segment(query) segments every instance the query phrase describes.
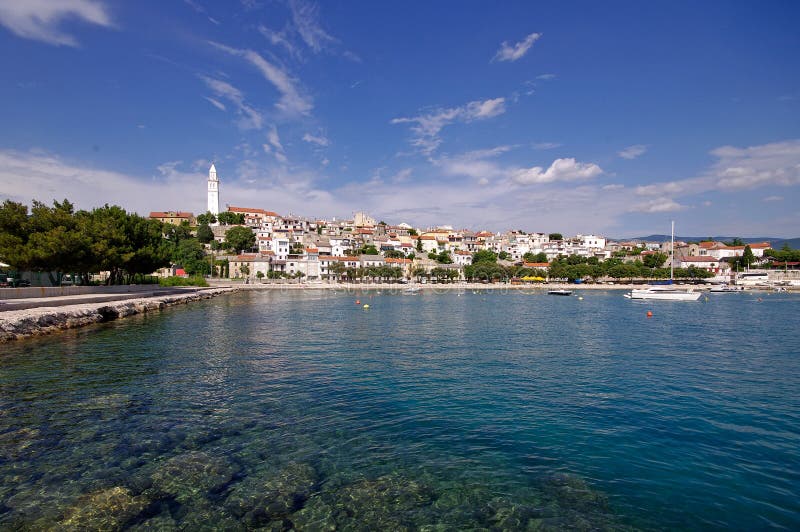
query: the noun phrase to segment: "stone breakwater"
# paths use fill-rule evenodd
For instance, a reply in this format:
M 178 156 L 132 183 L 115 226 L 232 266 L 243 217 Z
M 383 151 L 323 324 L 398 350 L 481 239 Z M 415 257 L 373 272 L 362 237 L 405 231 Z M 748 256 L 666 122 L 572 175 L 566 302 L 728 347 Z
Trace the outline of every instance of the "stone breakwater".
M 0 343 L 31 337 L 44 335 L 65 330 L 122 318 L 136 314 L 160 310 L 170 306 L 197 301 L 236 291 L 239 289 L 226 287 L 193 291 L 189 293 L 143 298 L 134 298 L 111 302 L 86 303 L 54 307 L 42 307 L 0 312 Z

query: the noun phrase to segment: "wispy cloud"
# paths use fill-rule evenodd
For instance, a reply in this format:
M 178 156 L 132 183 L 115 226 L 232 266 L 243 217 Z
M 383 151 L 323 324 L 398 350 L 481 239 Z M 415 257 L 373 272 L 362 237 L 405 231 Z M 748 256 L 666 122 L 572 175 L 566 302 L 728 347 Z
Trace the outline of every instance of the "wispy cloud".
M 686 209 L 687 207 L 678 203 L 674 200 L 670 198 L 659 198 L 639 203 L 634 204 L 629 208 L 630 212 L 655 213 L 673 212 Z
M 538 143 L 535 143 L 532 145 L 534 149 L 539 150 L 548 150 L 558 148 L 564 145 L 563 144 L 554 142 L 542 142 Z
M 300 58 L 300 51 L 291 41 L 289 35 L 290 28 L 285 28 L 279 32 L 272 30 L 264 25 L 260 25 L 257 30 L 274 45 L 283 47 L 290 55 L 296 58 Z
M 292 20 L 297 31 L 303 40 L 310 49 L 316 53 L 321 52 L 326 46 L 337 42 L 336 39 L 326 32 L 322 27 L 320 21 L 319 6 L 314 3 L 301 0 L 290 0 L 289 5 L 291 12 Z
M 79 46 L 78 41 L 71 35 L 61 30 L 59 26 L 64 20 L 75 19 L 88 23 L 104 27 L 112 27 L 113 23 L 108 8 L 102 2 L 95 0 L 65 0 L 53 1 L 31 0 L 1 0 L 0 5 L 0 24 L 18 36 L 23 38 L 41 41 L 53 45 Z
M 427 156 L 433 153 L 441 143 L 439 134 L 443 128 L 455 122 L 469 122 L 491 118 L 505 113 L 505 98 L 501 97 L 482 101 L 474 101 L 460 107 L 441 109 L 437 109 L 428 113 L 413 117 L 404 117 L 392 119 L 390 124 L 400 124 L 407 123 L 412 124 L 411 129 L 414 136 L 410 143 Z
M 327 147 L 330 143 L 329 139 L 322 135 L 315 136 L 310 134 L 311 133 L 306 133 L 302 138 L 303 141 L 314 144 L 319 145 L 317 146 Z
M 280 163 L 287 163 L 288 161 L 276 127 L 272 126 L 267 134 L 267 143 L 263 144 L 263 148 L 266 153 L 271 153 Z
M 516 61 L 525 55 L 536 41 L 541 38 L 542 34 L 540 33 L 531 33 L 521 41 L 513 45 L 509 44 L 506 40 L 502 43 L 500 48 L 491 61 Z
M 213 106 L 222 111 L 225 111 L 226 109 L 225 105 L 219 101 L 213 98 L 209 97 L 204 97 L 206 100 L 210 102 Z
M 206 76 L 199 76 L 213 92 L 219 97 L 231 102 L 235 107 L 240 118 L 238 124 L 241 129 L 261 129 L 263 125 L 263 118 L 261 114 L 246 103 L 242 92 L 228 82 Z M 224 104 L 210 97 L 205 98 L 219 109 L 225 110 Z
M 622 158 L 630 160 L 634 159 L 646 153 L 648 146 L 639 144 L 640 145 L 635 145 L 629 146 L 618 152 L 618 155 Z
M 593 163 L 582 163 L 578 162 L 573 158 L 561 158 L 554 161 L 546 170 L 539 166 L 530 168 L 517 170 L 512 173 L 512 180 L 518 184 L 525 185 L 569 181 L 587 180 L 599 175 L 604 172 L 599 166 Z
M 535 78 L 538 80 L 545 81 L 549 81 L 554 79 L 557 77 L 556 74 L 550 73 L 547 73 L 539 75 Z
M 769 196 L 762 199 L 762 201 L 767 202 L 776 202 L 783 201 L 784 198 L 782 196 L 772 195 L 774 196 Z
M 311 98 L 303 93 L 298 82 L 294 79 L 283 69 L 265 59 L 255 51 L 246 49 L 237 49 L 219 43 L 209 42 L 216 48 L 229 54 L 243 58 L 257 69 L 267 81 L 269 81 L 280 94 L 279 101 L 274 105 L 288 115 L 309 115 L 313 107 L 313 102 Z

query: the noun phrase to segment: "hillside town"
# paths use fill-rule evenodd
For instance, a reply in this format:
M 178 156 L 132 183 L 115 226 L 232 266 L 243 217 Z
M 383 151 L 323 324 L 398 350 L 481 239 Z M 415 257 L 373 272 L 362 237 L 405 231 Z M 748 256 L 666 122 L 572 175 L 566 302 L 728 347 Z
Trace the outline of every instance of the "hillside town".
M 301 279 L 305 281 L 331 281 L 360 279 L 364 278 L 457 280 L 475 277 L 469 269 L 477 252 L 490 252 L 506 267 L 517 266 L 525 280 L 550 280 L 553 262 L 566 259 L 567 264 L 599 264 L 613 259 L 618 264 L 647 264 L 654 268 L 670 267 L 670 242 L 610 241 L 605 237 L 592 234 L 566 235 L 515 230 L 498 233 L 458 229 L 448 226 L 420 228 L 404 222 L 395 224 L 377 220 L 365 212 L 357 212 L 349 219 L 324 219 L 282 214 L 256 206 L 228 205 L 220 211 L 220 184 L 216 169 L 212 164 L 207 181 L 208 211 L 199 215 L 178 210 L 150 212 L 150 217 L 166 224 L 212 230 L 205 243 L 206 251 L 217 266 L 211 275 L 250 280 L 275 279 Z M 757 268 L 775 259 L 763 255 L 771 246 L 770 242 L 749 243 L 704 241 L 700 242 L 675 242 L 671 267 L 693 272 L 699 277 L 712 278 L 718 282 L 735 282 L 742 257 L 748 255 L 747 266 Z M 230 231 L 252 233 L 252 238 L 243 240 L 246 247 L 232 248 L 229 242 Z M 167 274 L 188 275 L 182 264 L 176 264 Z M 798 269 L 798 263 L 784 260 L 783 269 Z

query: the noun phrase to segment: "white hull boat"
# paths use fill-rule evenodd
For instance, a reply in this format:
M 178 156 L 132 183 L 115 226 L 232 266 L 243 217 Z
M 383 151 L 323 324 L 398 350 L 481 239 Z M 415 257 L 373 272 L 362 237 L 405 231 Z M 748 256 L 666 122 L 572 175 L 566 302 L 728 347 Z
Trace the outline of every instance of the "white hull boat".
M 678 289 L 667 286 L 656 286 L 645 289 L 634 289 L 629 293 L 624 296 L 630 299 L 657 300 L 692 301 L 696 301 L 702 296 L 702 292 L 696 292 L 689 290 Z
M 651 286 L 645 289 L 634 289 L 629 293 L 623 296 L 630 299 L 653 300 L 693 301 L 697 300 L 702 296 L 702 292 L 695 292 L 691 290 L 676 289 L 672 285 L 659 285 L 655 286 Z M 671 240 L 669 260 L 670 262 L 670 284 L 673 279 L 674 234 L 674 220 L 671 229 Z

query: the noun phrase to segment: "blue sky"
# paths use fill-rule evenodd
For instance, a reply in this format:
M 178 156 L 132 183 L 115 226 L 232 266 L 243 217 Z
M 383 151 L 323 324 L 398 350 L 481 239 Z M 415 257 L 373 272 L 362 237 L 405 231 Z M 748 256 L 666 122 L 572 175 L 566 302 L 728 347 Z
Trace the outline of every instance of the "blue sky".
M 106 0 L 0 1 L 0 117 L 0 197 L 24 201 L 69 198 L 85 209 L 111 202 L 136 211 L 205 209 L 205 178 L 211 160 L 218 166 L 222 202 L 308 216 L 347 217 L 362 209 L 387 222 L 497 230 L 514 229 L 627 236 L 667 232 L 673 218 L 681 235 L 800 236 L 800 4 L 793 2 L 327 2 L 260 0 L 213 2 L 209 0 L 114 2 Z

